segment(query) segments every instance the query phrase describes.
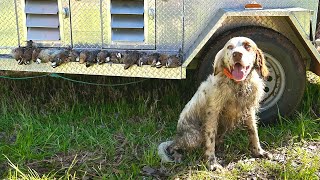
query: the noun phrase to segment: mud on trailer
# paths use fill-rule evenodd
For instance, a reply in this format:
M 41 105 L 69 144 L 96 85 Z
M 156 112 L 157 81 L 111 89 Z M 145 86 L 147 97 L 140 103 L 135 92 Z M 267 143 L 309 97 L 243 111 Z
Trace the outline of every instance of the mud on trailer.
M 215 55 L 222 47 L 226 41 L 235 36 L 246 36 L 254 40 L 264 52 L 270 72 L 270 75 L 266 81 L 266 93 L 260 116 L 264 122 L 271 122 L 275 120 L 279 111 L 281 115 L 290 114 L 301 100 L 305 86 L 305 71 L 311 67 L 319 67 L 320 57 L 314 46 L 314 37 L 319 0 L 255 0 L 262 5 L 262 9 L 253 9 L 243 8 L 253 1 L 248 0 L 226 0 L 222 1 L 202 0 L 198 1 L 192 0 L 0 0 L 0 70 L 79 74 L 113 76 L 176 79 L 187 79 L 186 70 L 198 67 L 198 79 L 203 80 L 212 70 L 212 61 Z M 38 63 L 32 62 L 27 65 L 19 65 L 10 55 L 12 50 L 18 47 L 26 47 L 29 40 L 33 41 L 33 46 L 50 50 L 57 49 L 79 52 L 86 50 L 93 53 L 97 50 L 103 50 L 107 52 L 134 53 L 163 56 L 167 58 L 176 56 L 181 62 L 178 67 L 170 68 L 162 67 L 157 69 L 150 64 L 140 66 L 134 65 L 127 69 L 122 68 L 124 62 L 114 63 L 106 63 L 87 67 L 77 62 L 64 63 L 54 69 L 50 63 Z

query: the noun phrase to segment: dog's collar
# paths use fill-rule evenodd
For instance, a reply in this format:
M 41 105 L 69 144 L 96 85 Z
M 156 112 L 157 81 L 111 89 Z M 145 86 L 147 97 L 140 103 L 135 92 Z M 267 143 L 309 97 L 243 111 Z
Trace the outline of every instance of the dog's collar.
M 226 68 L 224 68 L 223 71 L 224 75 L 230 79 L 233 79 L 233 77 L 230 71 Z

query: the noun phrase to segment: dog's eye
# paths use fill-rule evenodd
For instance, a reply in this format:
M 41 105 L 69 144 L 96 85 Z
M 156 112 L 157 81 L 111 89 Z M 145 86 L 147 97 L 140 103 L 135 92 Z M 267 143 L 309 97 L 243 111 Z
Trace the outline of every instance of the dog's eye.
M 229 45 L 228 47 L 227 45 L 227 49 L 231 50 L 232 49 L 235 47 L 233 45 Z
M 244 47 L 245 49 L 249 51 L 251 47 L 249 44 L 245 44 Z

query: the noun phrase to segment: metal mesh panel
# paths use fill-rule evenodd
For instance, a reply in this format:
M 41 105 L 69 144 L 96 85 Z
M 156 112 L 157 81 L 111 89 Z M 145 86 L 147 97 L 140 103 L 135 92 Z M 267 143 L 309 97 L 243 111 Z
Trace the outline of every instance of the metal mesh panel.
M 10 52 L 10 48 L 18 46 L 19 44 L 17 29 L 16 19 L 15 10 L 15 4 L 14 0 L 8 0 L 4 1 L 0 1 L 0 49 L 0 53 L 8 54 Z

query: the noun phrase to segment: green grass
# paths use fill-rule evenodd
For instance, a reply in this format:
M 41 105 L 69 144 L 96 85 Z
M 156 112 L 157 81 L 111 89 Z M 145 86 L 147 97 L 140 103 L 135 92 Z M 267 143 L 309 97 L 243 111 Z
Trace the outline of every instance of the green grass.
M 139 84 L 110 88 L 76 84 L 59 79 L 48 78 L 19 81 L 13 81 L 0 79 L 0 144 L 0 177 L 8 179 L 48 179 L 59 178 L 63 179 L 74 178 L 81 179 L 85 178 L 104 179 L 152 179 L 152 177 L 143 173 L 144 167 L 149 167 L 154 170 L 166 172 L 152 174 L 157 177 L 162 174 L 166 174 L 165 178 L 174 179 L 174 177 L 200 179 L 208 179 L 218 177 L 233 179 L 252 177 L 266 177 L 274 179 L 319 179 L 320 165 L 320 121 L 319 117 L 320 93 L 320 84 L 308 84 L 304 99 L 296 113 L 292 117 L 281 118 L 281 122 L 275 126 L 260 127 L 259 132 L 263 147 L 279 157 L 285 156 L 283 162 L 280 158 L 273 160 L 250 160 L 247 136 L 244 131 L 238 130 L 227 136 L 224 144 L 218 156 L 225 168 L 224 172 L 211 172 L 198 160 L 201 155 L 199 151 L 192 152 L 182 164 L 161 164 L 157 152 L 157 147 L 160 142 L 171 139 L 175 132 L 178 116 L 185 104 L 192 96 L 196 89 L 192 80 L 147 80 Z M 122 83 L 137 79 L 114 78 L 90 76 L 65 75 L 72 78 L 101 83 Z M 310 152 L 308 148 L 311 143 L 316 143 L 315 147 Z

